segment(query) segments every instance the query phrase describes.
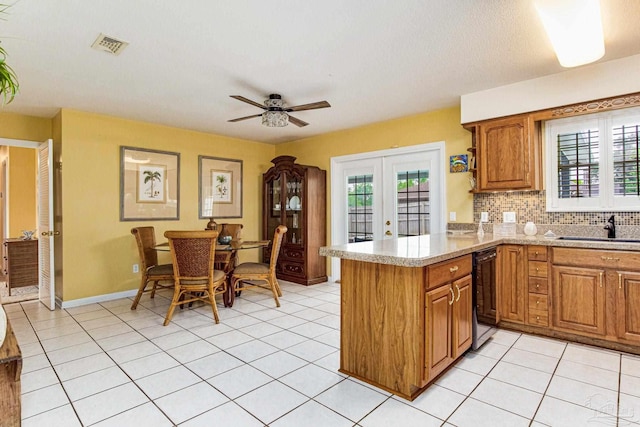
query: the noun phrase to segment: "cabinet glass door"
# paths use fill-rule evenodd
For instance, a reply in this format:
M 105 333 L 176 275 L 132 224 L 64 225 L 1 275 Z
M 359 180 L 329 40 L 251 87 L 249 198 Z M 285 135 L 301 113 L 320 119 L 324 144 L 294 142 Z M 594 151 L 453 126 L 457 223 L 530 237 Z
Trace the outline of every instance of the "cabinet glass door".
M 288 232 L 286 236 L 286 241 L 291 244 L 302 245 L 304 233 L 303 208 L 303 179 L 295 176 L 287 176 L 284 188 L 286 196 L 285 200 L 286 218 L 286 225 L 288 228 Z
M 282 203 L 281 179 L 277 178 L 267 184 L 267 189 L 269 196 L 269 214 L 267 220 L 267 228 L 268 234 L 271 239 L 275 232 L 275 230 L 282 222 L 281 217 L 284 210 Z

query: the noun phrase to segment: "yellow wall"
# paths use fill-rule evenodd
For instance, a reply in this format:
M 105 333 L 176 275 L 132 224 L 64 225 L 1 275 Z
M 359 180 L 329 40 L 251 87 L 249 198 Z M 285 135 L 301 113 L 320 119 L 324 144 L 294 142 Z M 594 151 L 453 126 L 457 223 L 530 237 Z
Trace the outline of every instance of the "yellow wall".
M 401 147 L 441 141 L 445 141 L 446 158 L 456 154 L 467 154 L 467 149 L 471 144 L 471 134 L 460 126 L 460 107 L 455 107 L 373 124 L 296 141 L 277 145 L 276 155 L 291 155 L 296 157 L 299 163 L 317 166 L 327 171 L 327 186 L 330 187 L 330 159 L 337 156 L 388 149 L 396 146 Z M 449 173 L 446 164 L 446 189 L 447 213 L 453 211 L 457 212 L 457 222 L 473 222 L 473 198 L 470 189 L 467 173 Z M 327 211 L 328 219 L 327 236 L 330 243 L 330 229 L 331 197 L 328 189 L 328 202 Z
M 243 235 L 246 240 L 261 239 L 261 191 L 262 173 L 268 169 L 276 148 L 271 145 L 140 122 L 63 109 L 61 115 L 61 135 L 63 155 L 62 185 L 64 234 L 63 238 L 64 264 L 64 279 L 63 300 L 67 301 L 138 288 L 140 275 L 132 273 L 132 265 L 139 262 L 137 249 L 130 228 L 139 225 L 155 226 L 157 241 L 164 241 L 163 232 L 169 229 L 204 229 L 207 219 L 198 219 L 198 155 L 243 159 L 243 218 L 229 219 L 225 222 L 244 223 Z M 180 152 L 180 221 L 138 221 L 120 222 L 119 217 L 119 181 L 120 149 L 122 145 L 176 152 Z M 243 261 L 258 260 L 258 250 L 240 254 Z M 224 218 L 216 218 L 216 222 L 224 222 Z
M 31 148 L 9 147 L 8 153 L 8 175 L 9 228 L 8 237 L 13 238 L 22 236 L 22 230 L 35 230 L 37 227 L 37 206 L 36 202 L 37 194 L 36 187 L 37 165 L 37 150 Z

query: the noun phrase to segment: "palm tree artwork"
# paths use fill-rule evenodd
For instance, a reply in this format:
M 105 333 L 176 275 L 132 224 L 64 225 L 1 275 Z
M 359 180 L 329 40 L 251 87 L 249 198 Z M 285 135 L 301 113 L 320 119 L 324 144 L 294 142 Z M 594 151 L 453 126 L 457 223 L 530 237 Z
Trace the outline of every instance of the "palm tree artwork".
M 214 194 L 214 200 L 220 203 L 231 203 L 231 191 L 230 187 L 231 183 L 231 172 L 225 171 L 212 171 L 213 178 Z
M 161 183 L 162 179 L 162 175 L 158 171 L 148 170 L 143 171 L 144 180 L 144 184 L 150 183 L 149 192 L 146 196 L 150 199 L 155 199 L 160 198 L 161 195 L 159 190 L 154 187 L 155 182 Z

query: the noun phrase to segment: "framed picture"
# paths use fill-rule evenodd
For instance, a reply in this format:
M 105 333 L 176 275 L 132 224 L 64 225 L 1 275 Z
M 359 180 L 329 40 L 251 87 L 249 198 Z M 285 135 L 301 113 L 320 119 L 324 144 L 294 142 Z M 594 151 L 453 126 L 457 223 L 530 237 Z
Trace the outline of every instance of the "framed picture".
M 179 220 L 179 170 L 180 154 L 178 153 L 131 147 L 121 146 L 120 155 L 120 221 L 162 220 Z
M 242 217 L 242 160 L 229 159 L 203 156 L 199 156 L 199 218 L 238 218 Z
M 457 155 L 450 156 L 450 173 L 467 172 L 469 167 L 468 164 L 468 154 L 461 154 Z

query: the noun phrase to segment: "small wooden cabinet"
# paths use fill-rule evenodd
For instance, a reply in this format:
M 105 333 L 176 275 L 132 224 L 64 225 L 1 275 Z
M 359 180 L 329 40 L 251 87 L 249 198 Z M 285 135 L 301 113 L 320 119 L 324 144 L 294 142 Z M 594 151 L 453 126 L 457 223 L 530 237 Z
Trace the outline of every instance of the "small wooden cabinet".
M 38 285 L 38 240 L 6 239 L 4 243 L 5 247 L 5 273 L 7 276 L 7 282 L 10 295 L 13 288 Z
M 273 166 L 263 176 L 264 187 L 263 218 L 263 239 L 271 240 L 278 225 L 284 224 L 289 228 L 284 238 L 277 264 L 276 273 L 278 278 L 306 285 L 316 284 L 326 281 L 326 258 L 319 255 L 319 247 L 326 245 L 326 175 L 325 171 L 313 166 L 302 165 L 295 163 L 296 157 L 280 156 L 272 160 Z M 264 262 L 269 263 L 271 248 L 264 250 Z
M 542 190 L 542 157 L 540 131 L 540 122 L 534 122 L 531 115 L 524 114 L 510 117 L 489 120 L 465 125 L 472 133 L 472 145 L 471 150 L 475 157 L 475 171 L 472 167 L 476 185 L 475 191 L 528 190 Z
M 525 310 L 525 306 L 527 299 L 527 290 L 526 283 L 527 273 L 525 270 L 525 250 L 523 246 L 519 245 L 500 245 L 497 249 L 497 260 L 496 264 L 497 276 L 497 285 L 499 296 L 499 305 L 500 309 L 499 318 L 516 323 L 524 323 L 526 315 Z
M 427 267 L 428 289 L 425 298 L 425 316 L 426 322 L 425 335 L 426 350 L 425 354 L 426 380 L 430 381 L 443 371 L 470 347 L 472 342 L 472 295 L 471 260 L 469 256 L 465 256 L 433 265 Z

